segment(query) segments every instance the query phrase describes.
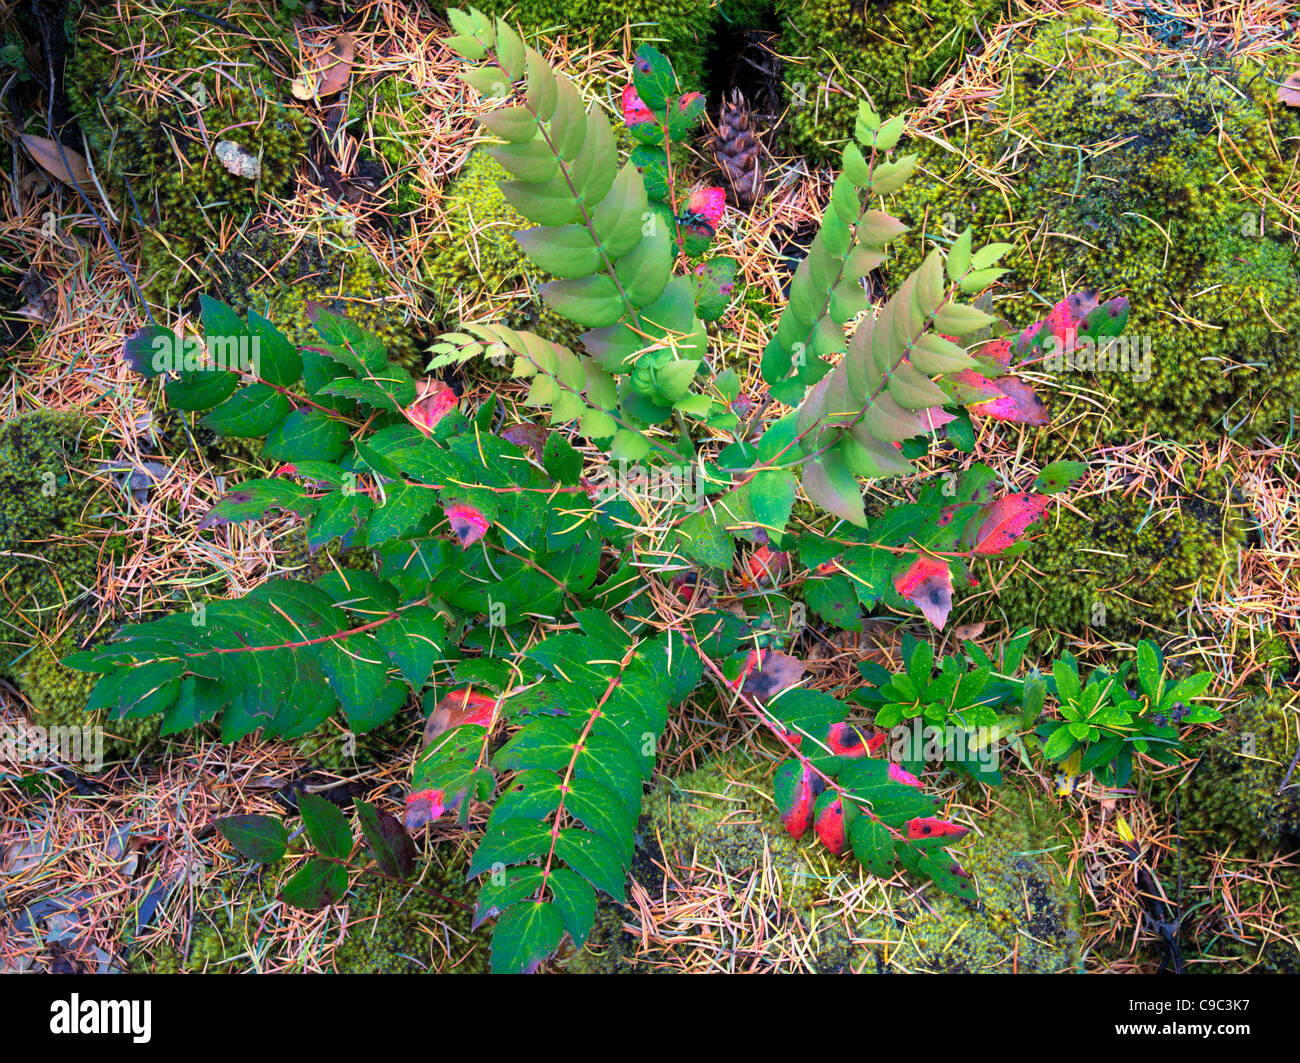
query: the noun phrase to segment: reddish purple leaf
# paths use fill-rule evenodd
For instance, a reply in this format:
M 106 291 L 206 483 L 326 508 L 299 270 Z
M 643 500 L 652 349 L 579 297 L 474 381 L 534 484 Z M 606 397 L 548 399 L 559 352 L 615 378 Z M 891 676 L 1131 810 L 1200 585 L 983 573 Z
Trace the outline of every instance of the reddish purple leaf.
M 501 431 L 501 436 L 509 442 L 523 449 L 531 450 L 537 461 L 542 462 L 545 445 L 552 432 L 543 426 L 533 424 L 519 423 L 510 426 Z
M 767 700 L 794 685 L 802 678 L 806 666 L 802 661 L 781 652 L 769 650 L 758 655 L 758 651 L 751 651 L 751 659 L 746 662 L 741 689 L 742 693 L 752 696 L 761 701 Z
M 952 375 L 948 379 L 954 386 L 954 397 L 967 406 L 971 413 L 1000 420 L 1042 427 L 1049 423 L 1045 406 L 1029 386 L 1016 376 L 1005 376 L 992 380 L 974 370 L 967 369 Z
M 629 127 L 655 121 L 653 114 L 641 99 L 634 85 L 630 82 L 622 89 L 622 106 L 624 123 Z

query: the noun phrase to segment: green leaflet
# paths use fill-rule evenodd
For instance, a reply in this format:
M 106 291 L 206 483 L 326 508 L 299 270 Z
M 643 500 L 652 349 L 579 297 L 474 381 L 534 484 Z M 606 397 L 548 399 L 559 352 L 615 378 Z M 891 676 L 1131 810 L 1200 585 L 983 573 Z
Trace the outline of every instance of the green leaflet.
M 666 635 L 638 642 L 602 612 L 577 613 L 583 634 L 557 635 L 538 644 L 527 655 L 546 676 L 503 703 L 503 710 L 520 723 L 519 729 L 492 757 L 493 769 L 516 773 L 497 799 L 469 870 L 471 876 L 490 871 L 479 912 L 497 916 L 493 934 L 493 969 L 528 971 L 556 950 L 565 931 L 579 944 L 585 937 L 595 913 L 595 889 L 622 899 L 642 793 L 673 692 Z M 552 874 L 534 876 L 524 864 L 537 859 Z M 573 824 L 553 833 L 550 824 L 564 818 Z

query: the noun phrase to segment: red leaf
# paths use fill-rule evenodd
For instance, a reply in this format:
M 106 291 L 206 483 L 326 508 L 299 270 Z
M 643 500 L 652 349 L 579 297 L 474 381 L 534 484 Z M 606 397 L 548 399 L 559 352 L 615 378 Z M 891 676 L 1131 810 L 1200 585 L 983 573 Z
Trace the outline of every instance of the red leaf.
M 914 787 L 921 787 L 922 783 L 918 778 L 898 765 L 890 763 L 888 770 L 888 775 L 890 779 L 897 783 Z
M 1289 76 L 1277 92 L 1277 97 L 1280 102 L 1292 107 L 1300 107 L 1300 69 Z
M 469 724 L 475 724 L 486 728 L 491 726 L 497 698 L 476 693 L 470 688 L 449 692 L 436 703 L 426 722 L 423 738 L 425 745 L 444 732 L 458 726 Z
M 464 549 L 483 538 L 490 524 L 481 511 L 464 503 L 452 502 L 444 505 L 444 511 L 454 533 Z
M 812 825 L 815 800 L 825 787 L 819 776 L 814 775 L 809 765 L 805 762 L 792 759 L 784 762 L 778 770 L 775 782 L 775 796 L 778 811 L 783 824 L 791 835 L 796 838 L 802 837 Z
M 629 127 L 655 121 L 654 115 L 641 99 L 634 85 L 630 82 L 622 89 L 622 106 L 624 123 Z
M 815 830 L 820 841 L 832 854 L 838 856 L 842 854 L 848 842 L 848 833 L 845 828 L 844 812 L 841 799 L 837 797 L 827 803 L 816 817 Z
M 442 789 L 418 791 L 407 796 L 403 825 L 410 831 L 433 821 L 452 808 L 456 802 L 449 804 Z
M 870 750 L 870 744 L 856 727 L 846 722 L 839 722 L 831 725 L 826 735 L 825 742 L 830 751 L 837 755 L 852 758 L 865 757 Z M 878 739 L 883 742 L 884 735 L 882 733 L 872 737 L 871 741 Z
M 410 422 L 427 434 L 451 410 L 457 406 L 458 398 L 453 389 L 439 380 L 427 378 L 419 383 L 416 400 L 407 407 L 404 412 Z
M 1063 349 L 1072 349 L 1074 345 L 1077 319 L 1073 316 L 1070 300 L 1066 299 L 1054 305 L 1046 320 L 1046 326 L 1050 335 L 1056 339 Z
M 721 220 L 725 207 L 725 190 L 719 187 L 697 186 L 690 191 L 686 205 L 686 212 L 701 216 L 708 226 L 716 230 Z
M 1044 326 L 1044 321 L 1039 321 L 1023 329 L 1017 339 L 1017 344 L 1016 348 L 1018 352 L 1023 353 L 1029 346 Z
M 923 615 L 938 629 L 942 629 L 951 610 L 953 585 L 950 571 L 946 563 L 921 555 L 905 570 L 894 577 L 894 586 L 899 594 L 920 608 Z
M 1005 376 L 992 380 L 969 368 L 952 375 L 949 379 L 955 386 L 955 399 L 967 405 L 970 413 L 1000 420 L 1042 427 L 1049 423 L 1044 405 L 1031 388 L 1016 376 Z
M 773 551 L 766 545 L 762 545 L 750 555 L 748 562 L 749 573 L 754 581 L 775 584 L 780 573 L 789 567 L 789 555 L 782 551 Z
M 969 833 L 969 828 L 958 824 L 932 817 L 919 817 L 906 821 L 905 826 L 905 835 L 909 840 L 940 837 L 957 839 Z
M 913 411 L 928 432 L 935 432 L 944 425 L 956 420 L 956 415 L 949 413 L 940 406 Z
M 1011 342 L 1005 338 L 986 342 L 978 352 L 978 356 L 994 361 L 1004 367 L 1009 367 L 1011 362 Z
M 992 555 L 1001 553 L 1020 539 L 1026 529 L 1042 517 L 1049 500 L 1047 496 L 1027 493 L 1016 493 L 1001 498 L 990 504 L 987 510 L 987 515 L 977 531 L 973 552 L 982 555 Z

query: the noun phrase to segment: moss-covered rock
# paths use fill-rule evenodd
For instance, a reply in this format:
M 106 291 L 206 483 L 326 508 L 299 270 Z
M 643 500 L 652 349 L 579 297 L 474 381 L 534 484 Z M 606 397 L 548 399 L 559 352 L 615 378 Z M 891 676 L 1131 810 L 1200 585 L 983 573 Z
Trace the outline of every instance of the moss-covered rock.
M 8 676 L 32 708 L 32 723 L 44 727 L 104 726 L 106 757 L 127 756 L 159 729 L 157 720 L 105 719 L 102 712 L 89 717 L 84 710 L 96 677 L 64 668 L 58 660 L 77 649 L 77 640 L 90 630 L 90 617 L 81 600 L 97 579 L 97 546 L 85 539 L 92 489 L 80 466 L 87 421 L 76 415 L 38 409 L 0 425 L 0 637 L 0 675 Z
M 1052 642 L 1058 633 L 1081 635 L 1091 630 L 1112 638 L 1135 635 L 1150 627 L 1165 628 L 1186 609 L 1198 592 L 1214 588 L 1228 566 L 1235 570 L 1237 548 L 1247 535 L 1239 510 L 1230 505 L 1229 488 L 1221 474 L 1207 473 L 1200 484 L 1171 499 L 1156 501 L 1145 495 L 1113 493 L 1083 498 L 1077 502 L 1078 514 L 1062 510 L 1035 538 L 1013 567 L 998 565 L 991 570 L 992 595 L 974 600 L 974 611 L 1005 619 L 1010 631 L 1026 625 L 1040 630 L 1039 646 Z
M 1079 970 L 1082 949 L 1078 889 L 1046 850 L 1070 841 L 1063 837 L 1062 819 L 1049 802 L 1007 785 L 993 791 L 991 811 L 975 820 L 979 838 L 958 850 L 959 861 L 978 883 L 979 901 L 973 906 L 930 889 L 922 902 L 912 899 L 894 906 L 893 915 L 876 915 L 860 926 L 858 937 L 868 940 L 874 970 L 955 973 L 1055 973 Z
M 96 550 L 82 538 L 91 489 L 75 463 L 87 423 L 76 415 L 38 409 L 0 425 L 0 590 L 0 668 L 37 639 L 41 632 L 54 629 L 58 615 L 74 606 L 96 579 Z
M 899 278 L 916 266 L 930 242 L 945 243 L 970 224 L 981 240 L 1013 243 L 1003 263 L 1013 271 L 1003 280 L 1014 289 L 1059 298 L 1062 289 L 1095 288 L 1129 297 L 1133 308 L 1126 333 L 1138 346 L 1138 371 L 1071 369 L 1071 380 L 1109 395 L 1111 408 L 1096 432 L 1105 440 L 1140 433 L 1187 440 L 1240 425 L 1263 432 L 1289 422 L 1300 386 L 1300 351 L 1291 338 L 1300 326 L 1299 256 L 1270 202 L 1288 196 L 1300 143 L 1300 112 L 1276 105 L 1274 86 L 1295 62 L 1191 59 L 1185 54 L 1156 52 L 1103 20 L 1079 13 L 1072 18 L 1040 23 L 972 61 L 972 79 L 1002 88 L 985 109 L 947 128 L 945 112 L 923 126 L 939 141 L 917 138 L 901 149 L 919 153 L 919 174 L 894 200 L 894 213 L 914 227 L 889 266 Z
M 1288 787 L 1282 786 L 1297 752 L 1297 725 L 1300 721 L 1300 710 L 1294 697 L 1278 692 L 1253 696 L 1227 710 L 1223 730 L 1203 738 L 1192 751 L 1201 757 L 1182 790 L 1181 818 L 1186 836 L 1197 839 L 1194 847 L 1258 849 L 1279 846 L 1293 848 L 1300 840 L 1300 772 L 1293 773 Z
M 297 47 L 289 29 L 267 18 L 268 5 L 239 0 L 224 9 L 219 21 L 182 9 L 134 7 L 126 19 L 109 6 L 86 12 L 77 28 L 75 53 L 67 68 L 66 87 L 107 189 L 116 196 L 120 212 L 141 231 L 142 286 L 151 299 L 166 304 L 203 288 L 208 278 L 202 259 L 265 201 L 291 191 L 306 138 L 306 123 L 288 95 Z M 260 160 L 261 176 L 255 180 L 230 173 L 214 153 L 218 141 L 229 140 Z
M 160 716 L 110 718 L 101 710 L 88 714 L 86 708 L 89 697 L 99 677 L 62 667 L 59 661 L 79 648 L 73 639 L 65 637 L 53 643 L 40 642 L 21 655 L 9 669 L 16 686 L 32 707 L 31 723 L 47 728 L 56 727 L 81 728 L 93 726 L 102 728 L 104 737 L 103 754 L 107 760 L 130 758 L 159 736 Z
M 487 927 L 471 930 L 474 891 L 464 884 L 469 852 L 464 846 L 450 845 L 437 849 L 417 882 L 395 883 L 368 872 L 355 882 L 345 899 L 346 918 L 341 942 L 338 927 L 331 922 L 328 932 L 307 942 L 289 943 L 280 931 L 284 925 L 276 895 L 290 873 L 289 860 L 239 878 L 212 876 L 198 893 L 187 953 L 170 941 L 138 950 L 130 961 L 130 970 L 139 973 L 209 972 L 218 973 L 287 966 L 308 969 L 318 965 L 344 973 L 479 973 L 487 971 L 490 933 Z
M 416 372 L 424 368 L 417 351 L 411 303 L 393 290 L 393 283 L 371 253 L 354 238 L 335 228 L 318 236 L 299 237 L 267 229 L 258 230 L 241 239 L 213 264 L 213 276 L 220 296 L 242 315 L 252 310 L 267 318 L 294 343 L 303 344 L 320 340 L 307 312 L 313 302 L 350 318 L 383 341 L 391 359 Z
M 763 770 L 729 757 L 659 787 L 647 799 L 633 876 L 659 890 L 662 879 L 649 854 L 662 845 L 662 857 L 675 871 L 669 894 L 681 890 L 687 903 L 693 878 L 706 883 L 718 871 L 733 876 L 769 865 L 779 878 L 780 897 L 746 897 L 744 904 L 776 906 L 810 933 L 817 949 L 802 965 L 815 971 L 1002 971 L 1037 972 L 1073 970 L 1080 961 L 1079 905 L 1073 886 L 1042 851 L 1061 842 L 1061 819 L 1045 800 L 1039 802 L 1008 786 L 995 791 L 990 813 L 977 819 L 978 837 L 958 849 L 957 858 L 977 879 L 979 902 L 969 905 L 928 886 L 913 900 L 901 896 L 892 904 L 893 917 L 872 912 L 872 898 L 859 898 L 857 911 L 847 897 L 864 871 L 846 858 L 841 875 L 818 871 L 824 852 L 813 839 L 795 840 L 785 831 L 771 804 L 763 798 Z M 569 959 L 567 968 L 578 972 L 649 970 L 673 953 L 673 945 L 654 938 L 649 952 L 640 949 L 640 940 L 621 931 L 623 912 L 613 905 L 603 907 L 587 948 Z M 848 907 L 846 920 L 826 915 Z M 700 927 L 701 940 L 708 940 L 708 928 Z
M 432 872 L 421 879 L 422 890 L 368 876 L 354 891 L 349 902 L 349 927 L 347 939 L 333 952 L 334 969 L 347 973 L 484 973 L 489 969 L 490 927 L 470 929 L 477 889 L 464 883 L 468 860 L 464 850 L 450 856 L 436 857 Z
M 784 79 L 790 109 L 787 116 L 791 147 L 817 164 L 838 160 L 838 145 L 851 138 L 859 99 L 867 99 L 883 116 L 899 111 L 912 95 L 938 82 L 964 55 L 976 38 L 975 27 L 987 28 L 1007 5 L 1003 0 L 799 0 L 776 0 L 775 7 L 783 33 L 779 47 L 786 60 Z M 823 93 L 827 79 L 847 92 Z
M 474 6 L 488 14 L 501 15 L 509 12 L 509 19 L 528 33 L 549 31 L 563 32 L 584 42 L 592 41 L 599 47 L 620 37 L 625 28 L 629 26 L 633 50 L 640 43 L 652 43 L 671 59 L 680 77 L 689 83 L 697 82 L 702 74 L 706 48 L 717 14 L 715 5 L 694 3 L 689 0 L 531 0 L 486 0 Z
M 1295 912 L 1300 910 L 1300 796 L 1297 772 L 1286 778 L 1296 755 L 1300 707 L 1292 693 L 1282 689 L 1257 691 L 1226 709 L 1221 730 L 1200 737 L 1185 750 L 1193 760 L 1193 767 L 1151 780 L 1147 800 L 1177 837 L 1176 867 L 1186 913 L 1179 941 L 1191 970 L 1238 970 L 1259 973 L 1294 973 L 1300 969 L 1300 950 L 1295 939 Z M 1175 874 L 1175 855 L 1165 857 L 1166 882 Z

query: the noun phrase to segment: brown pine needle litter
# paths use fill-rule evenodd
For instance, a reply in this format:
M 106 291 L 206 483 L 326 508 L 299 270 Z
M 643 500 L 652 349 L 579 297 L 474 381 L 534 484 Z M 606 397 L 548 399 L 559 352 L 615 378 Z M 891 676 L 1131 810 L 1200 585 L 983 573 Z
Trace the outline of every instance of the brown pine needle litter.
M 248 910 L 237 903 L 240 878 L 251 873 L 210 824 L 230 811 L 284 813 L 276 794 L 304 773 L 310 759 L 295 743 L 246 739 L 227 747 L 195 732 L 169 739 L 165 757 L 119 761 L 88 780 L 36 760 L 5 765 L 0 791 L 0 971 L 42 968 L 50 951 L 18 916 L 35 908 L 56 915 L 62 960 L 77 970 L 117 970 L 165 945 L 186 954 L 195 932 L 214 920 L 245 919 L 250 952 L 218 958 L 213 970 L 329 971 L 333 949 L 350 934 L 369 932 L 342 907 L 307 914 L 268 897 Z M 40 289 L 25 313 L 39 323 L 0 384 L 0 422 L 36 409 L 78 411 L 87 417 L 86 443 L 133 465 L 160 460 L 167 468 L 140 500 L 97 472 L 84 537 L 101 552 L 95 586 L 64 590 L 93 604 L 99 639 L 121 623 L 244 593 L 268 578 L 294 573 L 282 559 L 296 532 L 289 517 L 199 531 L 199 520 L 232 484 L 214 470 L 201 445 L 164 445 L 165 404 L 121 359 L 122 340 L 146 321 L 120 261 L 78 196 L 17 152 L 0 199 L 0 259 Z M 324 173 L 304 159 L 293 194 L 244 222 L 244 230 L 273 227 L 299 241 L 324 237 L 339 225 L 381 264 L 392 299 L 427 339 L 461 322 L 429 315 L 423 262 L 450 227 L 444 191 L 483 139 L 474 119 L 488 106 L 455 77 L 462 61 L 440 44 L 446 26 L 401 0 L 374 0 L 354 11 L 352 78 L 337 98 L 297 102 L 345 179 L 396 140 L 415 200 L 401 215 L 388 206 L 397 173 L 371 194 L 342 198 Z M 1169 511 L 1192 469 L 1223 471 L 1256 533 L 1195 597 L 1174 629 L 1157 631 L 1168 652 L 1214 672 L 1225 704 L 1267 679 L 1264 642 L 1278 638 L 1300 656 L 1300 441 L 1293 438 L 1180 446 L 1150 437 L 1099 448 L 1088 427 L 1107 404 L 1101 393 L 1073 383 L 1048 454 L 1039 455 L 1034 432 L 983 420 L 971 460 L 991 464 L 1003 484 L 1018 484 L 1052 458 L 1083 458 L 1105 464 L 1063 506 L 1118 491 L 1149 499 L 1152 520 Z M 1215 851 L 1211 883 L 1180 892 L 1178 828 L 1172 816 L 1135 794 L 1086 784 L 1061 797 L 1051 779 L 1016 766 L 1007 782 L 1054 802 L 1071 826 L 1072 847 L 1049 858 L 1085 895 L 1085 968 L 1118 972 L 1154 970 L 1162 948 L 1153 906 L 1185 912 L 1184 935 L 1232 944 L 1260 952 L 1274 940 L 1300 944 L 1296 915 L 1270 902 L 1300 867 L 1297 852 L 1263 862 Z M 918 893 L 902 874 L 883 881 L 810 845 L 805 872 L 819 883 L 810 909 L 793 904 L 770 851 L 747 867 L 727 866 L 711 853 L 655 845 L 618 916 L 620 949 L 642 969 L 720 973 L 819 969 L 826 930 L 861 944 L 861 927 L 910 908 Z M 769 333 L 760 306 L 780 302 L 790 266 L 781 260 L 789 239 L 815 231 L 834 176 L 799 159 L 773 158 L 766 193 L 748 214 L 729 209 L 713 249 L 740 261 L 737 289 L 748 289 L 712 334 L 711 361 L 737 367 L 746 396 L 759 394 L 758 360 Z M 725 757 L 728 785 L 707 797 L 735 805 L 726 822 L 739 826 L 770 812 L 771 759 L 755 721 L 722 699 L 698 697 L 672 715 L 658 767 L 665 781 Z M 954 149 L 965 142 L 998 91 L 998 57 L 1031 25 L 1095 3 L 1042 0 L 987 32 L 982 61 L 959 66 L 911 118 L 917 133 Z M 1294 13 L 1274 0 L 1125 0 L 1104 6 L 1138 29 L 1153 16 L 1196 26 L 1198 44 L 1246 54 L 1266 54 L 1293 34 Z M 888 617 L 869 620 L 861 633 L 821 639 L 807 656 L 807 685 L 840 693 L 855 681 L 860 660 L 898 665 L 902 626 Z M 576 31 L 549 40 L 546 51 L 617 124 L 627 41 L 596 41 Z M 413 713 L 377 762 L 346 778 L 356 793 L 396 812 L 404 794 L 419 725 Z M 669 583 L 686 562 L 663 547 L 642 553 L 659 626 L 688 620 L 693 611 Z M 471 365 L 462 403 L 496 395 L 523 421 L 526 385 Z M 461 318 L 485 321 L 532 294 L 525 290 L 483 293 L 466 289 Z M 129 264 L 139 261 L 129 228 L 97 187 L 84 190 Z M 1300 233 L 1300 179 L 1258 205 L 1293 233 Z M 360 91 L 393 78 L 400 106 L 379 95 L 360 121 L 342 121 Z M 999 797 L 985 787 L 981 804 L 959 804 L 952 786 L 946 814 L 976 828 Z M 1072 638 L 1066 646 L 1088 665 L 1112 661 L 1119 643 Z M 17 726 L 27 708 L 14 688 L 0 679 L 0 724 Z M 325 42 L 338 28 L 310 14 L 298 30 L 305 44 Z M 144 8 L 123 0 L 100 14 L 102 33 Z M 461 832 L 441 825 L 418 840 L 422 847 L 463 844 Z M 35 803 L 14 779 L 37 776 L 54 799 Z M 669 541 L 652 504 L 640 515 L 653 543 Z M 990 623 L 972 637 L 990 651 L 1010 633 Z M 1008 190 L 1017 159 L 982 178 Z M 177 91 L 160 79 L 142 84 L 141 101 Z M 211 235 L 217 251 L 233 246 L 240 230 L 228 226 Z M 1221 146 L 1229 181 L 1242 161 L 1228 141 Z M 20 129 L 0 111 L 0 136 L 11 143 Z M 900 500 L 931 470 L 889 489 Z M 162 324 L 195 332 L 198 323 L 182 314 Z M 297 55 L 283 53 L 283 75 L 297 77 Z M 1145 61 L 1175 62 L 1153 43 Z M 109 563 L 108 536 L 126 545 Z M 448 939 L 449 959 L 469 946 Z M 1035 151 L 1031 129 L 1018 151 Z M 1120 816 L 1137 840 L 1125 842 Z

